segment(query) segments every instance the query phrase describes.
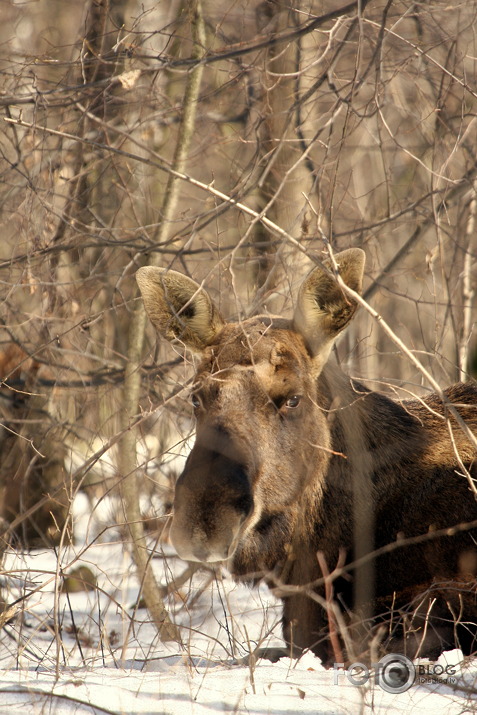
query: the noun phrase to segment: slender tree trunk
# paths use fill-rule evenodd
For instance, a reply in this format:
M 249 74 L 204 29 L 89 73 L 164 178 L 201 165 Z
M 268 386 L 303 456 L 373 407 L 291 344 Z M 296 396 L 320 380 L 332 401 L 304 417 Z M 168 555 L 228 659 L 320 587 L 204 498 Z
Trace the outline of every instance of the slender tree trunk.
M 473 328 L 472 317 L 472 313 L 474 293 L 472 282 L 472 268 L 474 260 L 472 248 L 473 238 L 475 232 L 477 209 L 477 181 L 474 181 L 473 188 L 473 196 L 470 203 L 468 221 L 467 219 L 465 253 L 463 273 L 463 313 L 461 335 L 459 350 L 459 364 L 460 370 L 459 379 L 462 381 L 469 379 L 469 345 Z
M 146 315 L 142 301 L 137 301 L 131 317 L 123 397 L 122 427 L 125 433 L 120 445 L 120 469 L 123 477 L 122 491 L 125 514 L 133 545 L 133 554 L 145 602 L 157 628 L 162 640 L 180 640 L 178 628 L 172 623 L 166 610 L 150 564 L 139 506 L 139 491 L 136 452 L 137 430 L 129 423 L 138 412 L 141 381 L 140 369 L 146 324 Z M 173 161 L 173 169 L 178 172 L 184 172 L 189 147 L 193 133 L 202 73 L 202 66 L 198 65 L 188 76 L 183 105 L 183 114 Z M 155 240 L 159 243 L 165 240 L 178 202 L 180 186 L 177 177 L 169 176 L 164 197 L 161 214 L 162 218 Z M 201 56 L 205 43 L 205 27 L 202 13 L 201 0 L 196 0 L 190 9 L 194 51 L 197 57 Z M 155 254 L 150 261 L 151 266 L 157 264 L 161 254 Z

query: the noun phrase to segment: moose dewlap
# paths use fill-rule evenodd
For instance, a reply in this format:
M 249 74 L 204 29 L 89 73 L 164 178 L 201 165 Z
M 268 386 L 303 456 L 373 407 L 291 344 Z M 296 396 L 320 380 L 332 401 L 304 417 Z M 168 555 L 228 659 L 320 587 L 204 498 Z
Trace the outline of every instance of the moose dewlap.
M 332 571 L 339 562 L 347 567 L 333 582 L 333 600 L 349 627 L 341 632 L 349 657 L 363 652 L 378 627 L 381 646 L 388 651 L 431 656 L 458 645 L 467 653 L 477 650 L 476 537 L 471 522 L 477 520 L 477 505 L 467 479 L 477 476 L 475 446 L 437 395 L 398 403 L 346 376 L 329 356 L 334 342 L 357 309 L 326 265 L 315 268 L 300 287 L 292 320 L 263 314 L 238 322 L 225 322 L 204 289 L 184 274 L 145 266 L 136 275 L 149 318 L 166 340 L 177 339 L 200 357 L 191 393 L 197 423 L 195 444 L 176 486 L 171 539 L 180 556 L 186 560 L 208 562 L 224 561 L 235 577 L 252 580 L 264 577 L 283 599 L 283 634 L 289 651 L 296 655 L 308 647 L 326 663 L 332 662 L 330 608 L 326 609 L 322 569 Z M 446 398 L 475 433 L 477 426 L 477 386 L 472 383 L 454 385 L 445 391 Z M 351 248 L 335 256 L 342 280 L 355 291 L 360 293 L 364 267 L 364 252 Z

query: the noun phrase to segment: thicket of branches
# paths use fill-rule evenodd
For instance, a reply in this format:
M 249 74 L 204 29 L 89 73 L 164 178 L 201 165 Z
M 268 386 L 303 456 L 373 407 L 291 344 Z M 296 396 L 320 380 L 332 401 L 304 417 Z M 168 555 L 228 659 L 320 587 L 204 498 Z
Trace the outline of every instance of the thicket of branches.
M 151 494 L 157 486 L 144 467 L 166 461 L 189 431 L 190 412 L 183 387 L 191 373 L 186 359 L 158 343 L 137 299 L 134 272 L 148 262 L 182 271 L 206 285 L 224 314 L 231 317 L 261 310 L 290 314 L 295 289 L 312 264 L 332 250 L 361 245 L 367 253 L 366 298 L 442 385 L 471 375 L 474 357 L 473 312 L 475 279 L 477 2 L 358 1 L 341 5 L 330 1 L 243 0 L 225 4 L 216 0 L 179 1 L 87 0 L 3 6 L 0 30 L 0 105 L 2 109 L 0 207 L 2 226 L 0 253 L 1 484 L 4 537 L 32 542 L 68 539 L 68 510 L 76 490 L 124 490 L 126 514 L 143 568 L 147 566 L 138 504 L 129 498 L 138 488 Z M 353 374 L 369 380 L 375 388 L 420 391 L 427 388 L 425 379 L 364 310 L 337 350 Z

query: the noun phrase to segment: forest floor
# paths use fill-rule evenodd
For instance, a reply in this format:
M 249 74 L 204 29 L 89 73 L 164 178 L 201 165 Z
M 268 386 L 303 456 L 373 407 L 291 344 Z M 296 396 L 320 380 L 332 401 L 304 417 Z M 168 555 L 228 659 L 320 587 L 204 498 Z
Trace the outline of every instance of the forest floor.
M 201 571 L 166 600 L 174 620 L 181 625 L 183 645 L 161 643 L 145 609 L 137 606 L 138 587 L 130 555 L 122 542 L 83 543 L 73 547 L 7 553 L 0 584 L 9 605 L 19 599 L 0 635 L 0 715 L 17 712 L 54 714 L 108 713 L 132 715 L 142 713 L 215 715 L 219 712 L 282 715 L 295 713 L 332 714 L 367 712 L 455 714 L 477 711 L 477 660 L 465 659 L 459 651 L 450 651 L 423 677 L 418 676 L 408 691 L 396 694 L 385 691 L 371 673 L 366 685 L 354 686 L 343 669 L 324 670 L 319 659 L 308 653 L 298 660 L 283 658 L 274 664 L 262 659 L 250 666 L 235 663 L 257 645 L 280 645 L 280 606 L 265 586 L 253 589 L 215 573 Z M 168 546 L 152 560 L 161 584 L 186 569 Z M 64 592 L 58 587 L 78 566 L 86 566 L 96 579 L 96 589 Z M 452 678 L 444 671 L 449 663 Z

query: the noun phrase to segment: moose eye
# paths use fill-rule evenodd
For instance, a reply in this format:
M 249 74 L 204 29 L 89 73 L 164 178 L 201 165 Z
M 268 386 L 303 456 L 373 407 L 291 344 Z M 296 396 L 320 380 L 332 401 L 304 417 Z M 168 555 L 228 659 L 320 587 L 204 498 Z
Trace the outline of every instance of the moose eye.
M 201 401 L 197 394 L 193 393 L 191 396 L 191 402 L 194 408 L 194 409 L 198 409 L 201 405 Z
M 293 395 L 287 399 L 285 403 L 285 407 L 292 409 L 297 408 L 300 403 L 301 399 L 301 395 Z

